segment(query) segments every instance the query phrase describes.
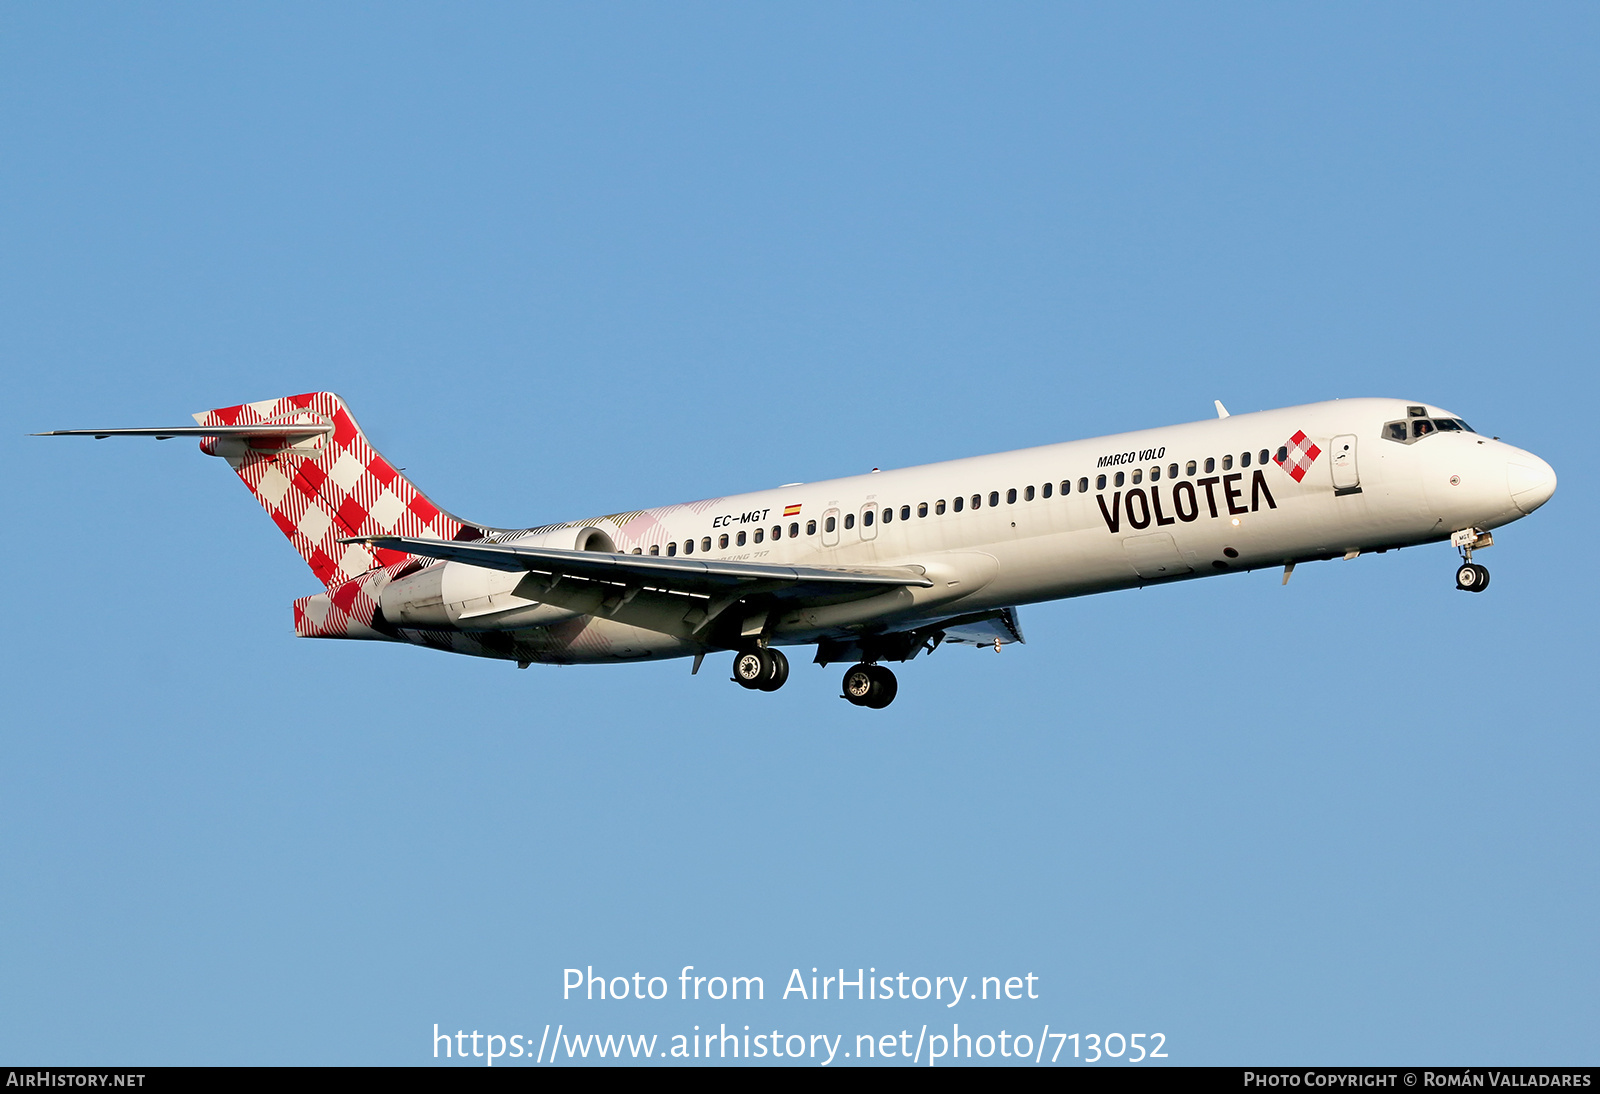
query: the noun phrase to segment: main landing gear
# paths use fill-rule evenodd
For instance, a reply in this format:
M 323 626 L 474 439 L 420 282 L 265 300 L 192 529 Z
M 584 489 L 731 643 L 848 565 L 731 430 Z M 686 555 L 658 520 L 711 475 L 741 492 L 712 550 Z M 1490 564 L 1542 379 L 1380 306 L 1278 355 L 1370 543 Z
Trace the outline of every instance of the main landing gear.
M 746 689 L 772 692 L 782 687 L 790 674 L 788 658 L 778 649 L 754 648 L 738 652 L 733 663 L 733 681 Z M 865 663 L 853 666 L 843 678 L 843 697 L 855 705 L 876 709 L 887 707 L 897 695 L 897 679 L 890 670 L 880 665 Z
M 843 697 L 854 705 L 877 709 L 887 707 L 897 695 L 897 679 L 889 669 L 875 664 L 860 664 L 850 669 L 843 678 Z
M 1473 549 L 1490 546 L 1494 541 L 1488 532 L 1480 533 L 1473 529 L 1468 529 L 1455 533 L 1452 537 L 1452 543 L 1460 551 L 1463 561 L 1456 571 L 1456 588 L 1462 591 L 1483 592 L 1487 587 L 1491 578 L 1487 568 L 1472 561 Z
M 774 649 L 757 648 L 740 652 L 735 657 L 733 668 L 733 681 L 748 689 L 772 692 L 782 687 L 789 675 L 789 661 L 781 651 Z

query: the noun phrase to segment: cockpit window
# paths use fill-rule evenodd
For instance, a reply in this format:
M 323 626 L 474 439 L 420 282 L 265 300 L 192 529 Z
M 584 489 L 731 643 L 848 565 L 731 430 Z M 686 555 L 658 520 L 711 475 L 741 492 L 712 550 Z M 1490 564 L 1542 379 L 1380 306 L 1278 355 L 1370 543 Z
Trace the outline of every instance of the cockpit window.
M 1436 432 L 1475 432 L 1467 423 L 1460 419 L 1439 417 L 1433 418 L 1413 417 L 1407 420 L 1387 422 L 1382 428 L 1382 436 L 1388 440 L 1409 444 Z

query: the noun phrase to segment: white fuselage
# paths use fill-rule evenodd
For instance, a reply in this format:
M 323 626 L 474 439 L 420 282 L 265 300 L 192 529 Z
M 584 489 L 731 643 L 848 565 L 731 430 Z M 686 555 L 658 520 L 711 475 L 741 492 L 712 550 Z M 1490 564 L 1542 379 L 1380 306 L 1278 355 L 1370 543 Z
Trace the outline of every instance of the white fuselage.
M 1385 437 L 1385 423 L 1408 421 L 1420 406 L 1430 419 L 1455 417 L 1439 408 L 1390 399 L 1352 399 L 1253 413 L 725 497 L 501 535 L 498 539 L 568 548 L 590 546 L 624 552 L 819 566 L 920 566 L 935 583 L 931 589 L 899 589 L 868 600 L 789 612 L 770 630 L 772 644 L 799 644 L 848 635 L 863 627 L 909 629 L 921 621 L 1135 586 L 1443 540 L 1464 528 L 1485 531 L 1520 518 L 1552 495 L 1555 473 L 1533 454 L 1467 430 L 1442 431 L 1405 443 Z M 688 655 L 704 647 L 609 619 L 515 598 L 516 575 L 450 562 L 442 563 L 440 608 L 452 627 L 465 632 L 548 632 L 548 661 L 586 662 Z M 1319 450 L 1299 482 L 1274 459 L 1301 432 Z

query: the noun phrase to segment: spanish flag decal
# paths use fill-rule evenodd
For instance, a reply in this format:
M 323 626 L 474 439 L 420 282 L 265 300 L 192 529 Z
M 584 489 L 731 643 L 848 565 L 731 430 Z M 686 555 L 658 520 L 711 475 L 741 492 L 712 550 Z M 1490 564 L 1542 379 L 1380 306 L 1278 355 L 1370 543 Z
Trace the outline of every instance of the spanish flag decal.
M 790 517 L 799 515 L 801 508 L 801 504 L 793 504 L 785 507 L 783 514 L 784 517 Z

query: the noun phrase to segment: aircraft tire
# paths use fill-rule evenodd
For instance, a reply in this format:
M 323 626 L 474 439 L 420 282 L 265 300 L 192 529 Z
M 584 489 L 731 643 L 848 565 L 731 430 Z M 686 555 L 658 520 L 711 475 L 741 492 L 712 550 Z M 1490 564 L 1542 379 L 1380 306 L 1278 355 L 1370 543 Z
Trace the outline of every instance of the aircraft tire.
M 1472 563 L 1463 563 L 1456 572 L 1457 588 L 1463 591 L 1481 592 L 1487 587 L 1490 577 L 1488 570 L 1480 564 Z
M 874 695 L 882 689 L 872 665 L 861 664 L 853 667 L 845 673 L 842 684 L 842 697 L 856 706 L 870 706 Z
M 873 709 L 882 709 L 890 705 L 896 696 L 898 688 L 897 679 L 892 671 L 880 665 L 867 666 L 875 678 L 875 689 L 865 704 Z
M 776 691 L 784 685 L 789 675 L 789 662 L 785 654 L 775 649 L 768 649 L 763 651 L 769 660 L 771 667 L 769 675 L 758 685 L 759 689 L 768 692 Z
M 764 686 L 774 673 L 774 662 L 770 653 L 762 649 L 744 650 L 736 654 L 733 666 L 733 680 L 744 688 L 771 690 Z

